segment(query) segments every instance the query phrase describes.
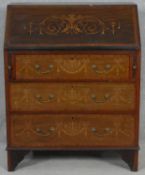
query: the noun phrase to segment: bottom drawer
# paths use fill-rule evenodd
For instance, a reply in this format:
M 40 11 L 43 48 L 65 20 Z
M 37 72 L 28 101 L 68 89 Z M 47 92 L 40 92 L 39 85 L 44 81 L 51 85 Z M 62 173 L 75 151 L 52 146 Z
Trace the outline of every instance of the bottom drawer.
M 130 115 L 71 115 L 47 115 L 12 115 L 10 119 L 11 126 L 10 127 L 10 133 L 11 137 L 10 141 L 10 145 L 16 147 L 49 147 L 61 147 L 59 148 L 66 147 L 83 147 L 116 146 L 133 146 L 135 143 L 135 117 Z

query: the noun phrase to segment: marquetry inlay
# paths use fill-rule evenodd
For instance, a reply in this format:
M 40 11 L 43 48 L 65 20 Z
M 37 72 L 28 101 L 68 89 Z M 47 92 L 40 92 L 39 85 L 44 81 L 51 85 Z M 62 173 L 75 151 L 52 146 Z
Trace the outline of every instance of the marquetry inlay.
M 80 79 L 84 78 L 107 79 L 125 79 L 129 78 L 130 62 L 130 56 L 128 55 L 108 55 L 86 54 L 66 54 L 62 55 L 58 54 L 57 55 L 49 54 L 47 55 L 17 55 L 16 58 L 16 78 L 25 79 L 30 79 L 44 77 L 50 79 L 54 79 L 58 77 L 64 78 L 64 79 L 68 77 L 72 80 L 73 76 L 78 76 L 75 78 Z
M 88 140 L 88 142 L 91 138 L 95 140 L 95 139 L 101 142 L 105 141 L 105 139 L 114 139 L 114 141 L 119 141 L 120 138 L 128 139 L 133 138 L 134 122 L 134 117 L 132 116 L 120 115 L 115 116 L 111 115 L 107 116 L 108 115 L 95 115 L 85 116 L 84 121 L 80 120 L 81 116 L 77 115 L 73 115 L 73 117 L 69 116 L 61 116 L 61 118 L 56 118 L 58 117 L 51 115 L 50 117 L 43 115 L 45 116 L 42 115 L 43 120 L 40 119 L 42 118 L 38 115 L 34 116 L 30 116 L 22 115 L 20 119 L 17 115 L 13 115 L 13 127 L 12 131 L 14 138 L 19 140 L 20 139 L 24 141 L 25 143 L 29 143 L 29 141 L 35 137 L 41 138 L 43 139 L 48 138 L 49 142 L 52 138 L 59 139 L 67 137 L 72 138 L 76 138 L 80 137 L 89 139 Z M 28 120 L 23 120 L 26 118 Z
M 67 107 L 68 110 L 80 109 L 89 110 L 98 110 L 109 109 L 107 110 L 134 109 L 135 107 L 135 89 L 134 85 L 130 84 L 118 84 L 113 83 L 109 84 L 105 83 L 94 84 L 86 83 L 81 83 L 77 84 L 73 83 L 69 84 L 65 83 L 56 84 L 58 83 L 47 84 L 47 83 L 43 84 L 35 83 L 36 84 L 30 83 L 23 83 L 19 84 L 12 84 L 10 92 L 11 94 L 11 102 L 12 110 L 49 110 L 59 110 L 63 109 Z
M 26 30 L 30 36 L 34 34 L 41 35 L 39 36 L 48 35 L 56 35 L 63 34 L 68 35 L 75 34 L 75 35 L 79 34 L 92 35 L 96 34 L 101 35 L 105 35 L 108 33 L 114 35 L 112 36 L 117 35 L 117 34 L 121 28 L 121 24 L 119 20 L 113 19 L 109 19 L 106 21 L 96 16 L 88 15 L 70 14 L 66 14 L 68 15 L 63 15 L 57 16 L 53 15 L 53 16 L 46 17 L 39 22 L 34 22 L 32 21 L 28 23 L 29 24 L 24 26 L 24 30 Z
M 119 104 L 120 103 L 126 103 L 124 104 L 132 103 L 133 99 L 131 95 L 129 97 L 128 94 L 132 93 L 130 94 L 134 93 L 129 91 L 134 89 L 131 89 L 130 86 L 126 87 L 121 86 L 117 87 L 118 88 L 112 86 L 112 88 L 108 87 L 108 89 L 105 87 L 101 87 L 104 88 L 101 93 L 101 97 L 100 95 L 97 91 L 97 89 L 95 93 L 94 91 L 94 87 L 92 87 L 92 88 L 86 85 L 74 86 L 76 85 L 64 86 L 65 87 L 61 86 L 56 93 L 55 90 L 51 90 L 47 92 L 44 95 L 43 90 L 40 89 L 38 93 L 36 95 L 35 92 L 34 93 L 33 88 L 24 88 L 22 92 L 20 94 L 22 95 L 16 94 L 18 95 L 14 97 L 14 104 L 18 103 L 26 104 L 26 103 L 30 104 L 34 102 L 38 104 L 49 103 L 51 102 L 60 103 L 64 102 L 72 104 L 79 104 L 88 103 L 90 100 L 97 103 L 98 102 L 102 103 L 111 102 L 115 105 Z

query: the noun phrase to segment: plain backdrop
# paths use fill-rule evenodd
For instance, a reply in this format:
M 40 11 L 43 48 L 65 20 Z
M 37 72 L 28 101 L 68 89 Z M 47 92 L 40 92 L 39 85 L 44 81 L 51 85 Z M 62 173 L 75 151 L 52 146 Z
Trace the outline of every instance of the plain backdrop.
M 4 36 L 5 24 L 6 8 L 7 4 L 12 3 L 28 3 L 59 4 L 83 4 L 112 3 L 136 3 L 138 6 L 139 17 L 140 31 L 142 47 L 141 75 L 141 100 L 140 105 L 141 103 L 140 114 L 140 143 L 141 147 L 140 156 L 140 171 L 136 174 L 145 174 L 145 146 L 144 142 L 145 138 L 145 119 L 144 115 L 145 111 L 145 75 L 144 77 L 145 71 L 145 0 L 123 0 L 125 1 L 117 0 L 99 0 L 101 1 L 95 0 L 82 0 L 84 1 L 76 0 L 61 0 L 57 1 L 53 0 L 36 0 L 32 1 L 28 0 L 0 0 L 0 175 L 10 174 L 6 170 L 6 156 L 5 147 L 6 143 L 5 120 L 5 108 L 4 85 L 4 59 L 3 54 Z M 102 174 L 100 175 L 107 174 L 112 174 L 116 172 L 116 174 L 131 174 L 128 169 L 122 169 L 123 166 L 125 166 L 123 162 L 117 162 L 118 159 L 114 158 L 109 161 L 106 160 L 107 158 L 98 161 L 93 159 L 89 157 L 85 159 L 69 158 L 71 159 L 59 158 L 55 158 L 51 161 L 46 159 L 40 162 L 36 160 L 30 161 L 29 162 L 30 156 L 23 162 L 24 165 L 18 170 L 14 173 L 19 175 L 28 174 L 43 174 L 41 175 L 51 174 L 55 175 L 56 174 L 89 174 L 87 175 L 96 174 Z M 117 166 L 121 163 L 122 166 Z M 26 167 L 25 165 L 26 162 Z

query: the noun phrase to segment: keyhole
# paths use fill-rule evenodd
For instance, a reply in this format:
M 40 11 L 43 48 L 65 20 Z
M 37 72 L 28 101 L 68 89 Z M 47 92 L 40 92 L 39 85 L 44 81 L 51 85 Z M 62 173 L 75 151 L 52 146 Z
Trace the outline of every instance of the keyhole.
M 72 120 L 74 120 L 74 117 L 72 117 Z

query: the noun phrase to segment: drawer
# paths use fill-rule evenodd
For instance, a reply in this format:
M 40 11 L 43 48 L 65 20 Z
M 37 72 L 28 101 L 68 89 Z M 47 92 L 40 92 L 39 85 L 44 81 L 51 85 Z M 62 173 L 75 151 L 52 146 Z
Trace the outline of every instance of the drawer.
M 36 111 L 59 112 L 75 112 L 82 111 L 86 112 L 109 111 L 129 111 L 135 109 L 135 88 L 134 84 L 124 83 L 67 83 L 11 83 L 10 86 L 10 111 L 33 111 L 38 112 Z
M 130 66 L 131 66 L 131 55 L 127 54 L 98 54 L 92 53 L 94 54 L 85 53 L 75 54 L 77 53 L 67 54 L 69 53 L 61 54 L 55 53 L 57 54 L 48 53 L 50 54 L 19 54 L 13 55 L 14 63 L 14 71 L 12 71 L 13 75 L 12 77 L 16 80 L 119 80 L 128 80 L 131 78 L 132 74 Z
M 129 146 L 134 145 L 135 141 L 135 117 L 128 115 L 59 115 L 48 115 L 12 115 L 10 120 L 11 125 L 10 130 L 11 146 L 22 147 L 79 147 L 83 147 L 114 146 Z

